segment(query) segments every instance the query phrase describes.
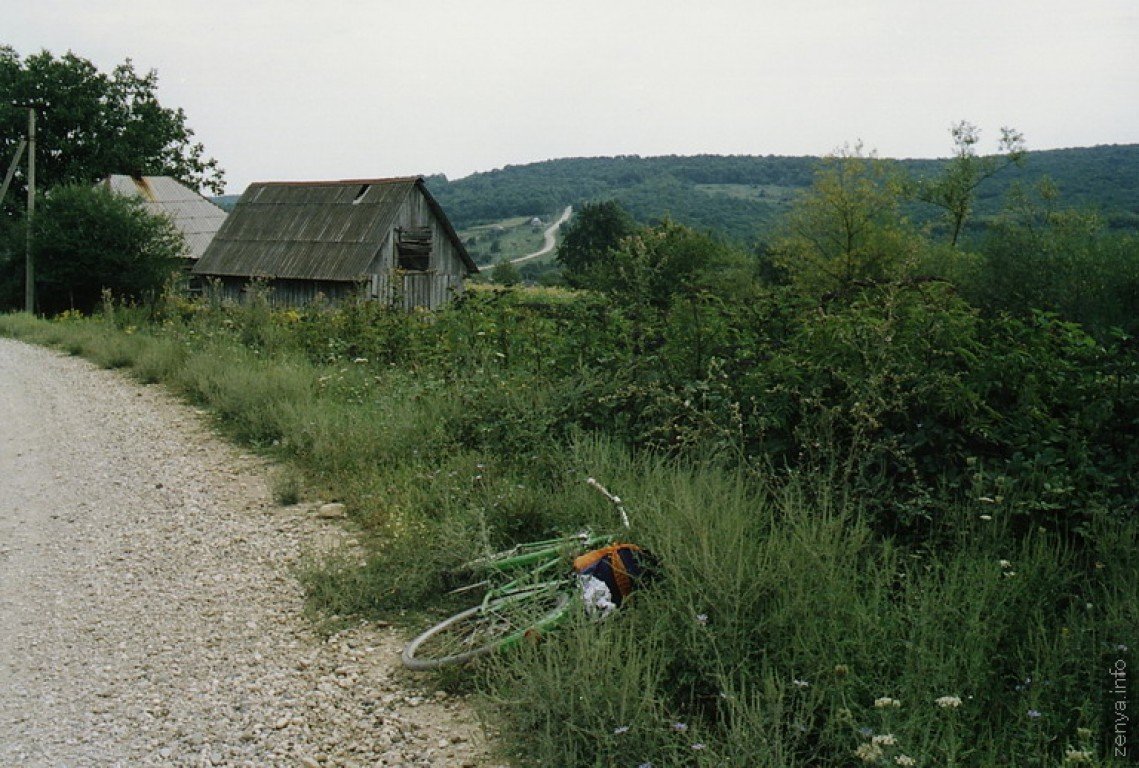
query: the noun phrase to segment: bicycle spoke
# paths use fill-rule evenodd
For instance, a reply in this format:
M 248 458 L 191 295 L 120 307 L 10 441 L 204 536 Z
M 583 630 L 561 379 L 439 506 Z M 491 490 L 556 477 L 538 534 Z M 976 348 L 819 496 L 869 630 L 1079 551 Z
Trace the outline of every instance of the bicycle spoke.
M 558 619 L 564 612 L 569 599 L 562 582 L 552 582 L 504 594 L 441 622 L 409 643 L 403 654 L 404 663 L 411 668 L 422 669 L 464 662 L 518 639 L 531 629 L 544 626 Z

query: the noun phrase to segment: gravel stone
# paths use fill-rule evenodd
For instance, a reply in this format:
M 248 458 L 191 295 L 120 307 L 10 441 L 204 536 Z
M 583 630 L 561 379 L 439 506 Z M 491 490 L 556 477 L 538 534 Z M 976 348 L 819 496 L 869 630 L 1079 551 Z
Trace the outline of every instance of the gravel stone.
M 207 414 L 181 404 L 158 387 L 137 385 L 123 375 L 44 349 L 0 338 L 0 765 L 65 766 L 489 766 L 486 736 L 462 698 L 437 696 L 398 664 L 403 635 L 387 626 L 360 625 L 323 639 L 303 617 L 303 593 L 290 571 L 301 559 L 355 544 L 342 522 L 315 517 L 307 508 L 275 506 L 268 486 L 269 465 L 223 442 L 210 430 Z

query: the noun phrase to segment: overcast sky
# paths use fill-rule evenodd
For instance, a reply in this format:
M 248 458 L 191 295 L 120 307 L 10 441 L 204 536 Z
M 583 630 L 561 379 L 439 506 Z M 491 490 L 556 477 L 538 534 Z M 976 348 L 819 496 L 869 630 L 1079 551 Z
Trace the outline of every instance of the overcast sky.
M 569 156 L 691 154 L 821 155 L 858 140 L 885 157 L 939 157 L 949 153 L 949 125 L 964 118 L 982 128 L 982 151 L 992 151 L 1005 124 L 1025 133 L 1029 150 L 1139 141 L 1139 2 L 1135 0 L 625 0 L 325 0 L 0 0 L 0 40 L 24 56 L 45 48 L 58 55 L 70 50 L 107 72 L 129 56 L 139 71 L 157 69 L 162 104 L 184 109 L 198 138 L 227 171 L 228 192 L 240 192 L 251 181 L 377 177 L 442 172 L 452 178 L 509 165 Z

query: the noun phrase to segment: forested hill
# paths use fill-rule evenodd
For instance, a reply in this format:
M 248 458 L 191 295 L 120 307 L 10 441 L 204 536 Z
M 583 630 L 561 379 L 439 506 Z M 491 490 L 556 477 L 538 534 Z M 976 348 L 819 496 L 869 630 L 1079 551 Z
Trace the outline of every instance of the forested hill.
M 565 206 L 598 199 L 617 199 L 637 219 L 648 223 L 667 215 L 689 226 L 717 231 L 742 243 L 761 239 L 799 193 L 810 185 L 820 157 L 702 156 L 571 158 L 514 166 L 449 181 L 443 175 L 428 178 L 429 187 L 458 228 L 519 216 L 547 216 Z M 1047 175 L 1059 187 L 1062 205 L 1099 210 L 1112 227 L 1139 229 L 1139 145 L 1107 145 L 1094 147 L 1030 152 L 1023 168 L 1009 168 L 983 184 L 978 191 L 977 213 L 980 218 L 997 212 L 1011 183 L 1031 185 Z M 944 160 L 899 160 L 900 165 L 914 178 L 935 176 Z

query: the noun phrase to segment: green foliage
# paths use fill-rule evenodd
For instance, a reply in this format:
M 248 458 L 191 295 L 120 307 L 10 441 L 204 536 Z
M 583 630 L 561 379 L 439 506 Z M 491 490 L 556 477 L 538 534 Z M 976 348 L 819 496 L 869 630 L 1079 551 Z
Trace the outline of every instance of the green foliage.
M 821 160 L 817 157 L 705 156 L 570 158 L 505 168 L 449 181 L 443 177 L 431 177 L 427 184 L 459 228 L 516 217 L 542 215 L 570 204 L 616 199 L 640 224 L 654 224 L 666 217 L 701 231 L 710 230 L 734 242 L 748 245 L 770 239 L 797 196 L 810 188 Z M 1046 176 L 1056 180 L 1072 204 L 1099 211 L 1111 229 L 1134 231 L 1139 225 L 1139 145 L 1121 145 L 1033 152 L 1024 164 L 1008 166 L 976 188 L 959 242 L 966 244 L 990 216 L 998 214 L 1008 189 L 1016 183 L 1029 188 Z M 933 225 L 948 243 L 950 232 L 948 212 L 936 205 L 915 201 L 905 207 L 915 225 Z M 942 160 L 897 160 L 905 175 L 932 184 L 946 177 L 947 163 Z M 977 155 L 968 162 L 980 166 L 1009 157 Z
M 149 214 L 138 201 L 83 185 L 71 185 L 58 188 L 41 200 L 36 213 L 33 236 L 37 310 L 51 314 L 69 309 L 89 313 L 98 306 L 105 290 L 122 299 L 139 300 L 156 297 L 178 268 L 184 245 L 181 234 L 168 219 Z M 22 302 L 19 294 L 10 290 L 24 281 L 23 232 L 19 234 L 9 242 L 9 258 L 0 260 L 0 281 L 9 286 L 9 294 L 1 299 L 11 307 Z
M 37 184 L 43 189 L 69 184 L 90 184 L 110 174 L 170 175 L 197 189 L 210 189 L 220 194 L 223 190 L 223 174 L 216 160 L 205 157 L 203 145 L 194 141 L 183 110 L 164 107 L 157 100 L 158 77 L 155 71 L 139 74 L 129 59 L 108 74 L 100 72 L 91 62 L 70 52 L 57 58 L 47 50 L 21 58 L 13 48 L 0 45 L 0 152 L 7 162 L 27 127 L 27 109 L 15 105 L 31 103 L 42 105 L 37 125 Z M 13 183 L 10 201 L 22 200 L 27 179 L 20 175 Z
M 497 284 L 505 286 L 511 286 L 518 285 L 522 279 L 521 274 L 517 266 L 507 260 L 497 262 L 491 272 L 491 281 Z
M 675 294 L 698 289 L 713 283 L 720 284 L 723 272 L 738 264 L 739 256 L 734 249 L 710 236 L 667 220 L 659 225 L 641 230 L 628 236 L 603 260 L 593 265 L 587 278 L 592 287 L 612 293 L 635 306 L 666 307 Z
M 801 319 L 762 369 L 740 381 L 741 394 L 762 405 L 755 421 L 763 438 L 751 448 L 778 455 L 784 460 L 838 472 L 841 486 L 877 496 L 881 482 L 892 489 L 885 504 L 869 503 L 884 530 L 897 534 L 921 523 L 930 512 L 921 506 L 922 489 L 935 483 L 951 481 L 967 459 L 972 429 L 986 418 L 986 403 L 967 385 L 966 376 L 983 353 L 974 313 L 941 283 L 897 283 L 860 291 L 848 302 Z
M 1023 165 L 1026 155 L 1023 135 L 1010 128 L 1002 128 L 997 155 L 980 157 L 976 153 L 976 146 L 980 140 L 980 129 L 966 121 L 959 121 L 951 129 L 955 152 L 938 179 L 921 179 L 917 184 L 916 195 L 920 200 L 942 209 L 945 216 L 950 247 L 957 246 L 965 224 L 973 210 L 975 196 L 980 185 L 1007 167 Z
M 1135 332 L 1139 313 L 1139 241 L 1133 236 L 1108 230 L 1101 217 L 1092 212 L 1061 206 L 1058 188 L 1046 179 L 1032 192 L 1015 187 L 1001 215 L 992 222 L 980 247 L 986 259 L 981 273 L 966 288 L 976 303 L 991 312 L 1006 311 L 1025 318 L 1034 310 L 1047 310 L 1081 323 L 1101 339 L 1109 335 L 1113 327 Z
M 775 263 L 804 294 L 816 296 L 847 291 L 857 285 L 900 277 L 913 260 L 917 249 L 914 235 L 898 212 L 903 186 L 893 167 L 884 161 L 862 155 L 861 146 L 845 150 L 826 160 L 809 194 L 799 200 L 786 218 L 785 233 L 777 245 Z
M 610 257 L 624 239 L 636 231 L 636 226 L 631 218 L 618 203 L 611 200 L 599 203 L 587 203 L 579 209 L 564 230 L 563 239 L 557 250 L 557 260 L 562 266 L 567 283 L 577 286 L 590 286 L 599 281 L 593 273 L 600 271 L 604 274 L 599 280 L 604 281 L 608 275 Z

